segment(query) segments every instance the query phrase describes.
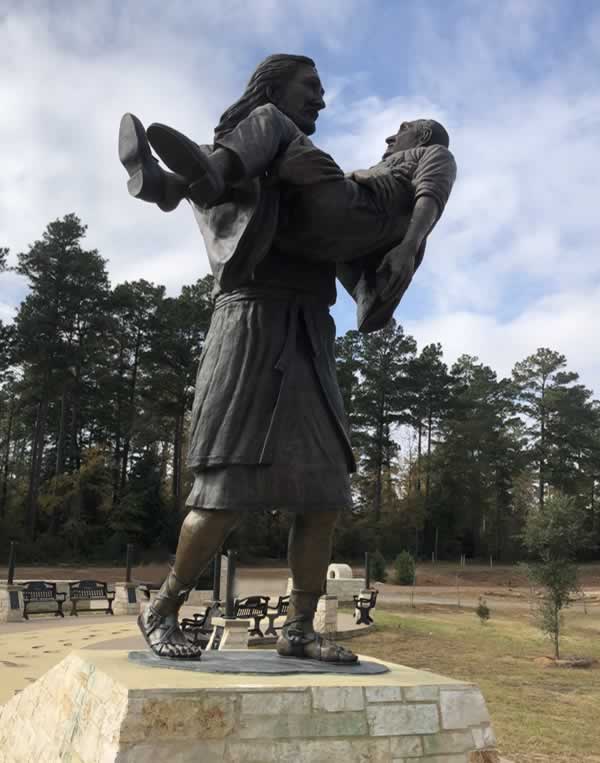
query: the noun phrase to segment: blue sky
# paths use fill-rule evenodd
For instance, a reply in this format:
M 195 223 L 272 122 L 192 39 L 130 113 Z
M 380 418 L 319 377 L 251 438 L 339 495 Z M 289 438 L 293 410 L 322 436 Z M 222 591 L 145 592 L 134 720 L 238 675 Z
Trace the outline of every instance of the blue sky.
M 350 171 L 377 162 L 385 139 L 404 119 L 430 115 L 448 126 L 459 175 L 443 219 L 431 236 L 425 260 L 395 316 L 420 343 L 442 341 L 448 363 L 464 352 L 477 355 L 501 374 L 509 374 L 514 363 L 544 345 L 562 351 L 586 384 L 600 393 L 600 357 L 597 337 L 600 314 L 600 221 L 597 182 L 600 171 L 600 4 L 593 0 L 426 0 L 420 2 L 393 0 L 268 0 L 207 2 L 136 0 L 29 3 L 0 1 L 0 93 L 3 110 L 0 131 L 3 170 L 0 185 L 0 243 L 16 253 L 38 238 L 49 221 L 74 210 L 89 227 L 87 242 L 107 258 L 112 283 L 142 278 L 166 284 L 172 294 L 208 271 L 204 248 L 190 212 L 185 206 L 168 215 L 128 197 L 115 147 L 120 114 L 133 110 L 144 122 L 167 121 L 201 142 L 208 142 L 220 113 L 239 95 L 255 65 L 270 52 L 306 53 L 316 60 L 326 91 L 327 109 L 322 113 L 314 140 Z M 13 274 L 0 275 L 0 318 L 10 320 L 24 292 L 23 282 Z M 339 332 L 354 327 L 353 303 L 341 293 L 334 312 Z

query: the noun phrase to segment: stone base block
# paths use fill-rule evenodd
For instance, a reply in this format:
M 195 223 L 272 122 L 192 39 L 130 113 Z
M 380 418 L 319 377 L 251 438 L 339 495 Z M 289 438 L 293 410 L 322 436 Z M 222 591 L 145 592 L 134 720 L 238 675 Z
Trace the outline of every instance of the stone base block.
M 498 763 L 495 741 L 484 699 L 477 687 L 390 663 L 389 672 L 375 676 L 337 675 L 247 676 L 206 674 L 158 668 L 146 669 L 128 661 L 127 651 L 75 652 L 0 708 L 0 763 L 52 763 L 69 760 L 73 763 L 195 763 L 201 759 L 231 763 L 334 763 L 416 763 Z
M 138 598 L 137 587 L 136 583 L 126 582 L 117 582 L 115 585 L 115 598 L 113 604 L 113 610 L 116 615 L 138 615 L 140 611 L 140 602 Z
M 314 627 L 317 632 L 333 637 L 337 631 L 337 609 L 338 601 L 336 596 L 325 595 L 320 597 L 314 619 Z
M 223 617 L 212 617 L 213 632 L 206 649 L 218 648 L 212 645 L 217 638 L 219 642 L 218 650 L 231 650 L 248 649 L 249 633 L 249 629 L 252 621 L 248 619 L 231 619 Z
M 326 594 L 330 596 L 335 596 L 340 604 L 353 604 L 353 600 L 354 595 L 359 595 L 360 591 L 364 589 L 365 583 L 364 579 L 356 578 L 328 578 L 326 581 Z M 287 581 L 286 595 L 290 594 L 293 586 L 291 576 Z
M 365 583 L 364 579 L 360 578 L 342 578 L 332 579 L 328 578 L 326 582 L 326 590 L 328 595 L 337 596 L 339 603 L 352 604 L 354 600 L 353 597 L 358 594 L 364 589 Z
M 23 614 L 24 604 L 23 600 L 22 587 L 16 584 L 0 583 L 0 623 L 20 621 L 23 619 Z

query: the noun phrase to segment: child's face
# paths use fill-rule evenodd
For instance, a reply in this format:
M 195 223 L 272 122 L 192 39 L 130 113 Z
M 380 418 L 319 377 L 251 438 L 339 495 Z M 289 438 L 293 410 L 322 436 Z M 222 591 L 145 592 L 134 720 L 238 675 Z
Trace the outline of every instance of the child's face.
M 421 145 L 421 138 L 418 121 L 403 122 L 395 135 L 386 138 L 386 142 L 388 147 L 382 158 L 384 159 L 396 152 L 416 147 Z

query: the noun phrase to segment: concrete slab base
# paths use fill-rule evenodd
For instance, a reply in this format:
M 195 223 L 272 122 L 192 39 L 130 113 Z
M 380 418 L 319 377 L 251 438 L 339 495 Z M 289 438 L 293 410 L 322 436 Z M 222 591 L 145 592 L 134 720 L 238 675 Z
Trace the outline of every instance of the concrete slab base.
M 24 607 L 22 587 L 16 584 L 0 583 L 0 623 L 11 622 L 17 622 L 23 620 L 23 611 Z
M 495 741 L 484 699 L 477 687 L 426 672 L 388 663 L 389 672 L 379 675 L 239 676 L 144 668 L 129 661 L 126 651 L 82 652 L 72 654 L 0 708 L 0 763 L 58 763 L 65 760 L 74 763 L 189 763 L 201 760 L 216 760 L 228 763 L 334 763 L 412 763 L 419 760 L 430 763 L 498 763 Z

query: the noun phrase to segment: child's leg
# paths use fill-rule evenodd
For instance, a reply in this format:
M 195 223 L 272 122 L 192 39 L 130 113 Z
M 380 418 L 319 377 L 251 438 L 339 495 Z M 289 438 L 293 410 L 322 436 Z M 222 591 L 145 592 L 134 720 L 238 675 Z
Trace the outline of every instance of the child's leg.
M 257 177 L 264 174 L 271 166 L 275 158 L 279 155 L 294 141 L 301 137 L 308 140 L 288 117 L 270 103 L 254 110 L 229 133 L 216 143 L 213 151 L 208 147 L 201 147 L 186 136 L 169 126 L 157 123 L 150 125 L 146 133 L 155 151 L 169 168 L 183 176 L 189 184 L 189 198 L 201 206 L 210 206 L 218 202 L 228 186 L 247 178 Z
M 256 177 L 263 174 L 270 166 L 277 156 L 289 146 L 292 141 L 305 136 L 291 120 L 272 104 L 268 104 L 255 109 L 232 130 L 214 145 L 218 148 L 225 148 L 235 154 L 241 166 L 243 177 Z
M 403 239 L 407 229 L 412 209 L 412 200 L 402 187 L 398 188 L 395 204 L 383 203 L 378 193 L 347 177 L 343 177 L 337 182 L 322 182 L 296 188 L 284 220 L 280 224 L 277 241 L 278 247 L 296 257 L 313 261 L 341 263 L 348 262 L 385 251 Z

